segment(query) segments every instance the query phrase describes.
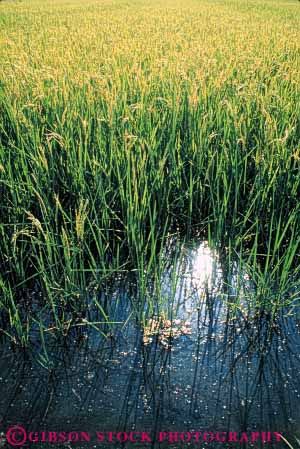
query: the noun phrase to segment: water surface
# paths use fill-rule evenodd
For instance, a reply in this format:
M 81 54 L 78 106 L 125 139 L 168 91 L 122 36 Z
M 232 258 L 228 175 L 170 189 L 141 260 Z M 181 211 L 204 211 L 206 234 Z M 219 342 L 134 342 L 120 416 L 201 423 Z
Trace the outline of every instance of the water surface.
M 136 448 L 227 447 L 284 448 L 286 444 L 273 441 L 264 444 L 259 440 L 254 443 L 233 443 L 182 441 L 175 443 L 157 441 L 158 432 L 185 432 L 188 439 L 188 432 L 248 432 L 279 432 L 292 441 L 295 436 L 300 437 L 300 355 L 300 323 L 297 310 L 289 311 L 282 309 L 272 313 L 265 307 L 252 306 L 255 289 L 247 273 L 238 271 L 234 264 L 229 276 L 224 267 L 221 257 L 204 242 L 199 246 L 186 247 L 176 269 L 180 276 L 174 280 L 174 268 L 166 269 L 162 276 L 161 298 L 169 298 L 167 305 L 154 308 L 143 325 L 131 314 L 132 304 L 131 289 L 125 281 L 110 293 L 98 298 L 112 321 L 121 323 L 105 329 L 106 337 L 91 326 L 81 326 L 73 329 L 68 337 L 51 340 L 46 361 L 39 342 L 25 353 L 2 347 L 0 359 L 0 374 L 1 390 L 0 401 L 1 429 L 7 430 L 11 425 L 19 424 L 29 431 L 84 431 L 91 433 L 91 442 L 71 443 L 27 443 L 23 447 L 67 447 Z M 104 432 L 150 432 L 153 441 L 141 443 L 97 442 L 95 431 Z

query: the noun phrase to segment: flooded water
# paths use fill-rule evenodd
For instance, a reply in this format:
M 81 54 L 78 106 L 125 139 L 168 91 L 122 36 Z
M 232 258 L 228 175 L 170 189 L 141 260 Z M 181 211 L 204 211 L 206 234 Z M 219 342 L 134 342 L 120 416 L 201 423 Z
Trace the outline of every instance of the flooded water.
M 26 430 L 23 447 L 138 448 L 204 448 L 227 447 L 282 448 L 287 447 L 278 434 L 293 442 L 300 437 L 300 322 L 296 309 L 291 313 L 281 309 L 273 313 L 265 307 L 252 305 L 255 289 L 247 273 L 240 273 L 233 267 L 229 276 L 216 252 L 203 243 L 199 247 L 186 247 L 175 271 L 181 275 L 174 279 L 172 269 L 163 271 L 160 303 L 148 316 L 143 326 L 130 313 L 133 307 L 130 289 L 125 283 L 112 294 L 108 302 L 105 295 L 98 300 L 112 321 L 120 323 L 105 328 L 104 335 L 91 326 L 75 328 L 66 339 L 53 339 L 46 358 L 39 342 L 27 353 L 13 352 L 2 346 L 0 357 L 0 433 L 17 424 Z M 22 442 L 23 434 L 19 432 L 16 442 Z

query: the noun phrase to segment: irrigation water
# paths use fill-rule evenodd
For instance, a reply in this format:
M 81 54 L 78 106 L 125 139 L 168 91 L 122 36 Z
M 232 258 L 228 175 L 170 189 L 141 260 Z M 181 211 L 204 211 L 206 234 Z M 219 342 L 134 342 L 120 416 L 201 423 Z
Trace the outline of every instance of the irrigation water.
M 279 448 L 286 447 L 283 441 L 278 441 L 278 432 L 290 441 L 299 436 L 300 410 L 300 358 L 298 350 L 300 342 L 300 324 L 296 308 L 286 310 L 282 307 L 275 311 L 255 302 L 256 289 L 250 275 L 235 262 L 227 269 L 220 254 L 204 243 L 182 245 L 179 258 L 164 269 L 161 276 L 161 298 L 168 297 L 170 301 L 163 301 L 145 314 L 143 325 L 132 312 L 135 305 L 133 280 L 116 279 L 115 284 L 98 298 L 98 303 L 114 325 L 107 323 L 100 333 L 96 325 L 73 327 L 66 338 L 49 337 L 46 355 L 37 332 L 36 344 L 26 351 L 8 351 L 5 346 L 1 347 L 0 364 L 1 390 L 0 401 L 1 429 L 16 425 L 22 426 L 28 432 L 25 447 L 35 447 L 168 448 L 260 447 Z M 99 309 L 91 304 L 90 313 L 97 324 Z

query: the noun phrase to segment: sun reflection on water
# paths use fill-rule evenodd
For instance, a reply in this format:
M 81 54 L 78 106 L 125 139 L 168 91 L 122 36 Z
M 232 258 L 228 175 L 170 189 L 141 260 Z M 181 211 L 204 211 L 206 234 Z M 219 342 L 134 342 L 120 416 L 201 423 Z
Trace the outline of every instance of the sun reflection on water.
M 216 252 L 210 248 L 207 241 L 203 241 L 198 247 L 196 251 L 192 251 L 192 267 L 191 276 L 193 285 L 200 289 L 204 288 L 209 290 L 213 288 L 217 280 L 221 278 L 222 274 L 218 256 Z

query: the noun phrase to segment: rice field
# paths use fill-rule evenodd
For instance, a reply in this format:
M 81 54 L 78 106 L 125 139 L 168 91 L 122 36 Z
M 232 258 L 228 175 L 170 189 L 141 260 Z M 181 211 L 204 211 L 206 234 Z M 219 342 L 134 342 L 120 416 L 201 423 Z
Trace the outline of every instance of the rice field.
M 170 239 L 205 239 L 229 261 L 236 260 L 250 271 L 257 293 L 257 303 L 276 311 L 282 305 L 290 307 L 298 303 L 300 239 L 300 3 L 293 0 L 150 0 L 34 0 L 4 1 L 0 6 L 0 332 L 14 345 L 29 346 L 31 330 L 37 328 L 42 332 L 52 329 L 63 336 L 84 317 L 91 296 L 107 324 L 110 320 L 98 298 L 104 287 L 129 273 L 137 278 L 138 299 L 132 310 L 142 320 L 145 307 L 155 300 L 148 281 L 158 285 Z

